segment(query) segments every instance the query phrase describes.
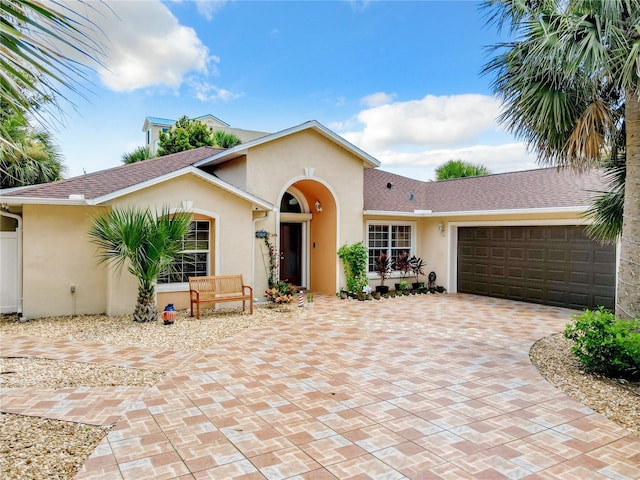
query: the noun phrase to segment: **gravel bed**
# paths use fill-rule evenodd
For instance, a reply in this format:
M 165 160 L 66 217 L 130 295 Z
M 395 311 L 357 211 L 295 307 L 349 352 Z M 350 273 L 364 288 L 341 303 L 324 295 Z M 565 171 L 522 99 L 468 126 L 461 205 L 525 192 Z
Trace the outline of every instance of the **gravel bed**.
M 46 479 L 72 479 L 84 462 L 107 433 L 110 428 L 42 418 L 0 413 L 0 473 L 3 479 L 9 480 Z
M 586 373 L 581 369 L 578 361 L 571 352 L 573 341 L 565 339 L 562 334 L 556 334 L 540 340 L 533 345 L 530 351 L 530 358 L 541 374 L 552 384 L 576 400 L 620 425 L 640 435 L 640 382 L 626 382 L 613 380 Z
M 213 346 L 217 341 L 253 326 L 265 325 L 285 314 L 291 316 L 303 313 L 292 305 L 278 308 L 258 306 L 253 315 L 241 314 L 240 310 L 218 311 L 204 311 L 200 320 L 191 319 L 186 312 L 179 312 L 175 325 L 164 326 L 162 321 L 151 324 L 139 324 L 126 317 L 85 316 L 48 318 L 20 323 L 11 317 L 0 317 L 0 334 L 28 335 L 53 338 L 67 338 L 121 345 L 132 345 L 178 351 L 197 352 Z M 0 414 L 0 473 L 5 479 L 71 479 L 109 430 L 105 428 L 41 418 L 7 414 Z M 533 345 L 530 352 L 532 362 L 547 380 L 570 396 L 629 430 L 640 434 L 640 384 L 623 384 L 583 373 L 570 351 L 571 343 L 558 333 L 540 340 Z M 21 371 L 18 373 L 1 375 L 3 387 L 46 387 L 112 385 L 146 385 L 156 383 L 163 373 L 118 367 L 35 359 L 4 359 L 0 365 L 1 371 Z M 57 372 L 42 369 L 61 370 Z

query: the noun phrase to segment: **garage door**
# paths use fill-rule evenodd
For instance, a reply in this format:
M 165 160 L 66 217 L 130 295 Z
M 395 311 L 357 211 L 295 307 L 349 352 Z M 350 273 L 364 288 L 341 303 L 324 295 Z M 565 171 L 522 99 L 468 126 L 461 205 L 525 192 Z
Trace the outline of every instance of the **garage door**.
M 613 247 L 603 247 L 588 238 L 582 226 L 546 226 L 542 227 L 459 227 L 458 232 L 458 292 L 469 293 L 577 309 L 590 308 L 602 305 L 608 308 L 614 308 L 615 286 L 615 251 Z

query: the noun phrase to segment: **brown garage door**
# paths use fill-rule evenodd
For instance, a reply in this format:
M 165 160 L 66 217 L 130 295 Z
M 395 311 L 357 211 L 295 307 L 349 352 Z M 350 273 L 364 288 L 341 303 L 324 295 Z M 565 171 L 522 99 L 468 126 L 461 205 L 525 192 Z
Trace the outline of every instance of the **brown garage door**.
M 608 308 L 614 308 L 615 284 L 615 252 L 613 247 L 602 247 L 585 236 L 584 227 L 570 226 L 530 227 L 462 227 L 458 229 L 458 292 L 470 293 L 578 309 L 591 308 L 602 305 Z

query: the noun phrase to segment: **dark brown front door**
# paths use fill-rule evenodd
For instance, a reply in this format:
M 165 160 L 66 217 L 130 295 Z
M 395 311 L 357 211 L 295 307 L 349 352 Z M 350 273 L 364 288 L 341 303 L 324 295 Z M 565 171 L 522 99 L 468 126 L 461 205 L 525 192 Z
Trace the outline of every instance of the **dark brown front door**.
M 301 286 L 302 274 L 302 223 L 281 223 L 280 230 L 280 280 L 286 281 L 297 286 Z
M 613 247 L 604 247 L 590 240 L 585 234 L 584 227 L 574 226 L 537 226 L 533 227 L 462 227 L 458 228 L 457 281 L 458 292 L 484 295 L 577 309 L 590 308 L 602 305 L 608 308 L 614 308 L 615 288 L 615 251 Z

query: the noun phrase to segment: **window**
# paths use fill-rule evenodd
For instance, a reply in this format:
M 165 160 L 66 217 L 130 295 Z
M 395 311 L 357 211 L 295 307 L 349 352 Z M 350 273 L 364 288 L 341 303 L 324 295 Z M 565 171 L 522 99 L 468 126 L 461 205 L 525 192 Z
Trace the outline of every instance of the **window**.
M 192 221 L 190 225 L 190 230 L 181 241 L 182 245 L 181 251 L 176 258 L 167 271 L 163 272 L 158 279 L 158 284 L 175 283 L 184 283 L 188 282 L 188 277 L 193 276 L 207 276 L 209 271 L 210 247 L 210 221 Z
M 413 256 L 413 247 L 415 242 L 413 237 L 415 229 L 414 225 L 408 224 L 386 223 L 387 224 L 375 223 L 368 224 L 368 272 L 375 272 L 375 260 L 380 254 L 385 253 L 395 262 L 399 255 L 405 252 Z

